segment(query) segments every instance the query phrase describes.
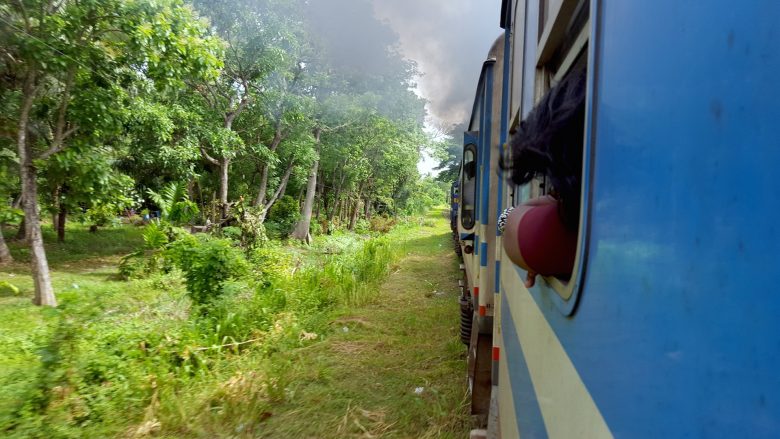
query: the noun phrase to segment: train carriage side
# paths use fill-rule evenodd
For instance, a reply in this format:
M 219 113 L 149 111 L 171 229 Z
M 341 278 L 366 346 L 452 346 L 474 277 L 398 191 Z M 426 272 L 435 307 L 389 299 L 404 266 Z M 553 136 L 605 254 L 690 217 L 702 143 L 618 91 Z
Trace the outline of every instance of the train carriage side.
M 482 68 L 468 130 L 464 135 L 464 153 L 461 171 L 458 229 L 466 277 L 466 283 L 474 309 L 469 347 L 469 379 L 471 391 L 471 408 L 473 414 L 487 415 L 490 400 L 492 365 L 493 298 L 496 287 L 496 213 L 503 188 L 495 171 L 498 167 L 499 153 L 500 125 L 493 122 L 500 117 L 502 108 L 501 101 L 502 93 L 504 38 L 502 34 L 494 43 Z
M 768 1 L 734 5 L 721 0 L 702 8 L 694 2 L 632 2 L 601 0 L 505 0 L 503 23 L 510 38 L 505 113 L 509 121 L 523 120 L 546 90 L 577 64 L 587 65 L 588 94 L 584 129 L 582 210 L 580 216 L 578 256 L 571 279 L 543 278 L 530 289 L 523 285 L 525 273 L 500 251 L 500 291 L 495 300 L 494 345 L 498 348 L 497 403 L 501 437 L 777 437 L 780 433 L 780 297 L 772 293 L 780 281 L 777 259 L 780 248 L 780 192 L 775 176 L 780 160 L 780 87 L 776 78 L 780 67 L 780 33 L 775 23 L 780 14 L 780 3 Z M 503 203 L 516 204 L 545 192 L 544 180 L 519 188 L 508 185 Z

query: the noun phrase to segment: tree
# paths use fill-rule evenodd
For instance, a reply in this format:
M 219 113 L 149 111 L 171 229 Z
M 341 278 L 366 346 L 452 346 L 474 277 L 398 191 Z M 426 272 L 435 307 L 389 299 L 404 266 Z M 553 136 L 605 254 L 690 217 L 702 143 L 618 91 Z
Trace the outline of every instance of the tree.
M 434 149 L 434 157 L 439 160 L 439 164 L 435 169 L 440 173 L 436 176 L 436 180 L 452 184 L 451 183 L 458 179 L 461 163 L 463 151 L 463 134 L 468 127 L 464 124 L 453 125 L 448 131 L 444 138 L 438 141 Z
M 231 2 L 214 2 L 210 0 L 197 0 L 195 6 L 211 17 L 215 30 L 226 43 L 225 64 L 218 77 L 210 81 L 191 83 L 191 87 L 200 95 L 204 104 L 204 121 L 210 126 L 199 148 L 204 160 L 220 171 L 219 199 L 223 218 L 227 217 L 230 171 L 231 164 L 247 147 L 247 139 L 237 132 L 234 125 L 237 120 L 259 96 L 267 93 L 266 81 L 279 64 L 285 64 L 287 54 L 296 44 L 295 21 L 297 2 L 281 0 L 238 0 Z M 253 119 L 251 123 L 262 126 L 262 120 Z M 281 127 L 277 126 L 275 132 L 280 133 Z M 280 141 L 275 136 L 276 147 Z
M 38 170 L 49 158 L 78 143 L 82 152 L 107 140 L 107 135 L 121 130 L 121 114 L 137 85 L 154 81 L 160 87 L 174 84 L 178 78 L 204 75 L 218 64 L 216 39 L 203 38 L 205 27 L 191 9 L 178 0 L 124 2 L 120 0 L 105 0 L 98 2 L 76 1 L 21 0 L 4 7 L 1 53 L 3 71 L 16 93 L 15 135 L 18 154 L 26 232 L 31 249 L 36 304 L 56 306 L 41 233 L 38 205 Z

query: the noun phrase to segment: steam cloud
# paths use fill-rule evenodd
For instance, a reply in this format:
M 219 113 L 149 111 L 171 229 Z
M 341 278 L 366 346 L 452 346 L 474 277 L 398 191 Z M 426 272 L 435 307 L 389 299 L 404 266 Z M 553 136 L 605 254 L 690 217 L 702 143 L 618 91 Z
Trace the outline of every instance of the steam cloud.
M 469 115 L 481 66 L 493 41 L 500 34 L 499 21 L 500 2 L 480 0 L 311 0 L 309 5 L 314 31 L 320 35 L 333 59 L 339 65 L 363 69 L 371 73 L 382 72 L 387 66 L 387 50 L 397 50 L 405 57 L 416 62 L 422 75 L 418 81 L 418 92 L 430 102 L 428 108 L 434 123 L 447 126 L 463 122 Z
M 420 93 L 430 101 L 429 110 L 434 118 L 447 125 L 461 123 L 469 117 L 482 62 L 486 59 L 489 48 L 501 32 L 499 25 L 500 1 L 486 2 L 482 0 L 373 0 L 377 16 L 386 21 L 400 36 L 401 52 L 408 58 L 416 61 L 423 75 L 419 81 Z

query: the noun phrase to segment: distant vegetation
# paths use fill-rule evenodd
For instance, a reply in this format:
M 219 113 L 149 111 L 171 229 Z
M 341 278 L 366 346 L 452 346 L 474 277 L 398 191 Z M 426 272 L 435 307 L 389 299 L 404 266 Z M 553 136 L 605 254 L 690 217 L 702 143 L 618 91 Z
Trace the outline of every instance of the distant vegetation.
M 414 93 L 415 66 L 387 47 L 384 71 L 347 69 L 335 64 L 317 35 L 310 32 L 304 0 L 99 0 L 19 0 L 0 4 L 0 309 L 0 437 L 142 437 L 159 431 L 163 419 L 171 435 L 189 435 L 191 424 L 255 412 L 284 397 L 283 364 L 274 364 L 273 352 L 306 345 L 329 331 L 328 321 L 333 309 L 371 301 L 396 257 L 397 242 L 410 227 L 422 224 L 412 218 L 447 200 L 448 182 L 420 176 L 416 167 L 423 149 L 446 155 L 445 145 L 424 131 L 425 102 Z M 264 365 L 256 376 L 234 375 L 245 360 Z M 237 395 L 232 380 L 251 380 L 255 393 Z
M 12 260 L 5 241 L 18 238 L 29 244 L 36 304 L 56 306 L 40 224 L 50 220 L 59 241 L 69 240 L 67 223 L 74 220 L 96 231 L 116 224 L 122 216 L 126 222 L 142 225 L 158 219 L 174 225 L 195 225 L 217 236 L 240 235 L 242 245 L 261 243 L 265 238 L 310 240 L 312 234 L 364 228 L 375 218 L 417 213 L 445 200 L 447 185 L 419 176 L 416 166 L 423 148 L 443 149 L 423 129 L 425 102 L 412 91 L 416 67 L 386 46 L 382 70 L 338 66 L 318 35 L 311 32 L 309 6 L 304 0 L 192 0 L 121 0 L 81 1 L 19 0 L 0 6 L 0 225 L 15 225 L 0 235 L 0 264 Z
M 0 433 L 14 437 L 102 437 L 120 434 L 139 436 L 158 431 L 160 419 L 170 428 L 186 430 L 195 417 L 212 416 L 233 423 L 231 416 L 249 416 L 272 401 L 285 399 L 281 372 L 275 369 L 273 353 L 314 342 L 329 332 L 330 313 L 335 309 L 370 301 L 399 253 L 396 245 L 416 222 L 406 222 L 388 235 L 373 233 L 364 237 L 342 232 L 316 238 L 311 246 L 281 247 L 273 243 L 260 247 L 242 249 L 237 238 L 221 238 L 203 234 L 195 236 L 173 227 L 147 227 L 139 237 L 138 230 L 128 226 L 112 229 L 113 251 L 100 254 L 100 241 L 106 238 L 79 225 L 68 229 L 75 239 L 51 252 L 60 305 L 56 308 L 32 308 L 5 291 L 0 296 Z M 257 362 L 259 382 L 254 394 L 226 395 L 231 389 L 220 387 L 247 361 Z M 112 263 L 118 254 L 139 246 L 144 249 L 123 260 L 125 269 L 131 260 L 135 269 L 122 271 L 127 280 L 117 278 Z M 25 250 L 14 243 L 11 247 L 15 257 L 25 259 Z M 31 283 L 21 282 L 22 289 L 30 291 Z

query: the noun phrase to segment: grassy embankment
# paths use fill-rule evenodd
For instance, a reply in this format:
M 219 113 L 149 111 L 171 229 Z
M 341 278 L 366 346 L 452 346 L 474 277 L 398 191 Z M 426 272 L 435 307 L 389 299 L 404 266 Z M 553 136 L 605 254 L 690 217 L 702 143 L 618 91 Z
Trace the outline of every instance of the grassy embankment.
M 143 280 L 123 281 L 115 277 L 118 258 L 140 246 L 140 230 L 131 228 L 110 229 L 93 235 L 78 227 L 71 229 L 68 243 L 48 245 L 55 288 L 63 305 L 57 310 L 34 308 L 27 297 L 0 297 L 0 433 L 11 436 L 82 437 L 86 436 L 171 437 L 463 437 L 469 425 L 464 406 L 463 349 L 457 338 L 456 262 L 452 255 L 446 223 L 438 213 L 423 226 L 401 226 L 385 237 L 364 241 L 353 236 L 325 237 L 310 250 L 288 249 L 291 254 L 309 253 L 297 259 L 316 261 L 310 265 L 293 265 L 297 274 L 267 281 L 258 287 L 237 283 L 209 316 L 192 316 L 180 273 L 160 274 Z M 10 281 L 29 297 L 32 285 L 23 261 L 0 271 L 0 280 Z M 24 260 L 23 248 L 13 248 L 16 258 Z

